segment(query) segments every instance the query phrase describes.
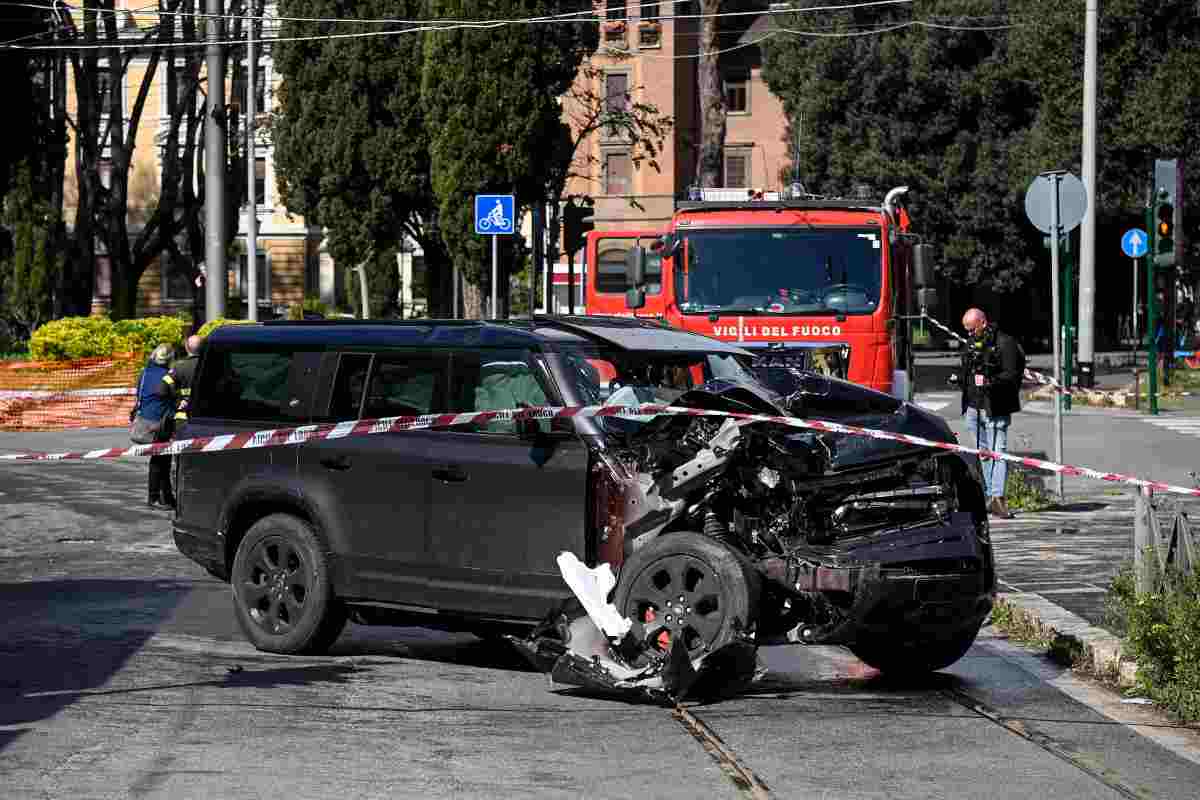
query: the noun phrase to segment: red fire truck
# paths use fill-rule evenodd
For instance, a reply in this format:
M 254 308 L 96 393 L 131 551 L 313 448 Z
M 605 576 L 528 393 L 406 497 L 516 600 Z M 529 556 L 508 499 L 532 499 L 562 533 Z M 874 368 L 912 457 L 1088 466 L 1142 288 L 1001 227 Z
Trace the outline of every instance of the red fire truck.
M 649 316 L 663 319 L 667 324 L 758 349 L 770 361 L 832 374 L 905 399 L 910 395 L 911 353 L 910 323 L 918 308 L 937 302 L 929 283 L 933 249 L 909 232 L 909 218 L 897 201 L 907 186 L 890 190 L 881 204 L 859 199 L 826 199 L 793 191 L 777 194 L 740 189 L 692 190 L 689 201 L 679 202 L 667 230 L 594 231 L 588 234 L 585 305 L 588 314 Z

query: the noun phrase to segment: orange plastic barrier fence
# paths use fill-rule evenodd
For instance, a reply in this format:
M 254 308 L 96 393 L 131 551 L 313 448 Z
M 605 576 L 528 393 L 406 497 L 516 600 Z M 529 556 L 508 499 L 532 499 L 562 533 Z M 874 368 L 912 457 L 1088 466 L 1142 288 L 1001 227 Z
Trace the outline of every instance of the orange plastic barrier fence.
M 125 426 L 135 400 L 137 378 L 144 363 L 140 356 L 125 354 L 107 358 L 95 358 L 64 362 L 0 361 L 0 430 L 41 430 Z

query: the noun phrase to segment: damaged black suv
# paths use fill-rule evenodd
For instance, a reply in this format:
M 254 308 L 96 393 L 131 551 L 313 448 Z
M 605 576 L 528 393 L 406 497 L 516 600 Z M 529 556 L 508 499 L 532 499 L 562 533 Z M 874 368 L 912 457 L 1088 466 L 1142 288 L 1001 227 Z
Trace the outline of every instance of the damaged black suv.
M 866 663 L 886 671 L 923 671 L 944 668 L 966 653 L 994 602 L 995 578 L 978 463 L 973 458 L 937 449 L 717 416 L 591 416 L 515 420 L 482 416 L 448 429 L 327 438 L 296 444 L 179 456 L 174 537 L 180 551 L 232 586 L 234 612 L 248 639 L 261 650 L 288 653 L 320 651 L 335 641 L 348 619 L 363 624 L 416 624 L 484 632 L 515 628 L 527 630 L 568 595 L 556 559 L 565 551 L 589 566 L 608 563 L 618 576 L 609 599 L 650 651 L 682 650 L 694 660 L 731 643 L 845 644 Z M 338 424 L 340 434 L 360 419 L 547 406 L 627 406 L 645 403 L 832 420 L 953 442 L 945 422 L 909 404 L 852 384 L 788 368 L 752 369 L 752 354 L 733 345 L 635 319 L 540 318 L 516 321 L 306 322 L 222 327 L 209 338 L 199 366 L 186 436 L 232 436 L 293 425 Z

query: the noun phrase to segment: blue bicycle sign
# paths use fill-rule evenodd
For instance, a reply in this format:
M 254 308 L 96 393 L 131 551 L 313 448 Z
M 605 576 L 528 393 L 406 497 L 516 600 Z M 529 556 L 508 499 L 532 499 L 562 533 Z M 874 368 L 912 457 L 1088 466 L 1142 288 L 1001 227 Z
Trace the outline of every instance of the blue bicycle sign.
M 490 235 L 509 234 L 515 233 L 515 204 L 513 195 L 475 195 L 475 233 L 480 234 Z

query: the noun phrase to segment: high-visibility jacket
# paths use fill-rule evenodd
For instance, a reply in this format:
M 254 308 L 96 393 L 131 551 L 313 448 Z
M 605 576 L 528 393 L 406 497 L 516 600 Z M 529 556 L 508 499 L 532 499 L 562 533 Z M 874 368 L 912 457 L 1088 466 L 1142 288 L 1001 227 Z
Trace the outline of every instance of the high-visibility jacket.
M 165 397 L 175 410 L 174 418 L 177 425 L 187 421 L 189 414 L 189 407 L 196 368 L 198 363 L 198 356 L 190 355 L 185 358 L 175 362 L 161 381 L 157 391 L 159 395 Z

